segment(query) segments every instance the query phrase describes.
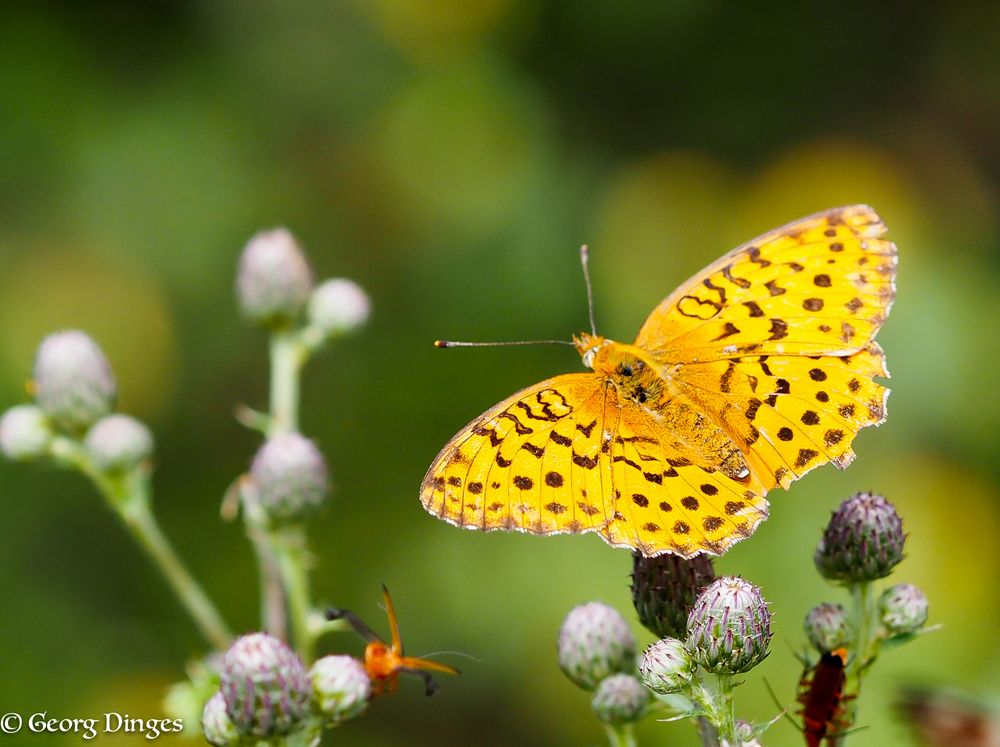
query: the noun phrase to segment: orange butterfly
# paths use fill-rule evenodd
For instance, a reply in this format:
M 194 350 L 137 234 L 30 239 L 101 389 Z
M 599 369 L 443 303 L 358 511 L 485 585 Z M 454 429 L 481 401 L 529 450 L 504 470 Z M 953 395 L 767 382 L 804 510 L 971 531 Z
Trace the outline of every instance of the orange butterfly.
M 387 644 L 352 611 L 333 608 L 327 609 L 326 616 L 328 620 L 345 619 L 358 634 L 368 641 L 365 651 L 364 663 L 366 671 L 373 684 L 373 694 L 378 695 L 384 692 L 393 692 L 397 688 L 399 673 L 418 675 L 425 680 L 425 694 L 431 696 L 438 688 L 437 683 L 429 673 L 422 670 L 431 670 L 455 675 L 460 674 L 459 670 L 448 665 L 421 658 L 405 656 L 397 619 L 391 597 L 384 583 L 382 587 L 385 606 L 390 626 L 392 643 Z
M 430 513 L 459 527 L 483 530 L 515 530 L 539 534 L 597 532 L 609 545 L 633 548 L 650 557 L 670 551 L 688 558 L 699 553 L 721 554 L 737 541 L 750 536 L 769 511 L 765 495 L 829 461 L 844 469 L 855 456 L 850 444 L 861 428 L 884 422 L 887 389 L 873 379 L 887 376 L 882 350 L 873 340 L 889 311 L 895 293 L 896 247 L 882 237 L 886 226 L 871 207 L 859 205 L 828 210 L 776 229 L 735 249 L 683 284 L 650 314 L 632 345 L 615 342 L 591 332 L 572 340 L 589 372 L 560 375 L 522 390 L 472 421 L 445 446 L 428 470 L 421 487 L 421 502 Z

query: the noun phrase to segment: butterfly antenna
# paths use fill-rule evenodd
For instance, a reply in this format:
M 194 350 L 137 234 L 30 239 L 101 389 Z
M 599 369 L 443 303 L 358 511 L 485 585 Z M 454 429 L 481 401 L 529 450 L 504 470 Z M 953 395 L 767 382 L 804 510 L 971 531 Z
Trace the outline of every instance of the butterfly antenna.
M 589 270 L 589 246 L 585 244 L 580 246 L 580 255 L 583 273 L 587 292 L 589 321 L 593 336 L 597 336 L 594 310 L 592 286 Z
M 434 343 L 435 347 L 442 348 L 465 347 L 490 347 L 553 344 L 573 345 L 573 342 L 565 340 L 540 340 L 518 341 L 504 341 L 476 342 L 464 341 L 436 340 Z

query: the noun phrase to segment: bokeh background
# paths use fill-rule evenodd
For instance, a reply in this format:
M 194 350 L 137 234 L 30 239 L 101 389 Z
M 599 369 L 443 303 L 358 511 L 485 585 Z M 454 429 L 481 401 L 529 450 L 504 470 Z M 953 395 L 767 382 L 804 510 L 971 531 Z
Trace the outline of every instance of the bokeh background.
M 370 325 L 305 370 L 303 428 L 327 453 L 337 487 L 331 508 L 313 528 L 318 598 L 357 610 L 380 629 L 379 581 L 391 587 L 411 651 L 466 651 L 465 676 L 426 700 L 415 682 L 327 738 L 330 745 L 597 744 L 604 739 L 585 696 L 556 667 L 553 638 L 565 613 L 578 602 L 602 599 L 632 618 L 627 581 L 631 559 L 592 536 L 543 538 L 462 532 L 423 513 L 416 491 L 427 464 L 455 430 L 498 399 L 549 374 L 580 369 L 575 352 L 564 347 L 439 351 L 432 340 L 565 337 L 587 325 L 576 247 L 590 242 L 599 329 L 627 341 L 653 306 L 679 282 L 737 243 L 794 218 L 837 204 L 868 202 L 882 213 L 900 250 L 898 300 L 880 337 L 893 375 L 888 423 L 860 434 L 857 461 L 846 473 L 826 467 L 772 497 L 772 518 L 716 565 L 761 584 L 776 613 L 773 653 L 737 693 L 740 715 L 764 720 L 776 714 L 762 677 L 789 703 L 801 668 L 791 653 L 805 642 L 799 621 L 815 602 L 843 599 L 812 570 L 811 554 L 830 509 L 857 489 L 879 490 L 897 503 L 910 533 L 907 558 L 892 579 L 922 585 L 943 630 L 882 657 L 866 685 L 856 745 L 906 744 L 909 736 L 890 706 L 904 682 L 951 686 L 985 697 L 1000 691 L 998 459 L 1000 403 L 996 388 L 1000 221 L 1000 7 L 992 3 L 729 3 L 715 2 L 611 3 L 594 0 L 127 1 L 11 3 L 0 17 L 0 408 L 22 401 L 36 342 L 54 328 L 85 328 L 103 345 L 120 379 L 123 409 L 148 421 L 157 434 L 156 510 L 166 531 L 237 630 L 251 630 L 257 622 L 255 564 L 240 526 L 218 520 L 220 497 L 259 445 L 232 417 L 233 404 L 266 402 L 266 338 L 239 320 L 231 286 L 242 243 L 258 229 L 283 223 L 301 238 L 319 276 L 349 276 L 368 289 L 376 309 Z M 82 478 L 0 461 L 0 710 L 81 717 L 112 710 L 148 718 L 203 644 L 156 574 Z M 696 744 L 690 724 L 645 724 L 642 744 Z M 766 743 L 798 745 L 802 736 L 779 722 Z M 329 651 L 360 652 L 361 643 L 345 633 L 326 640 Z M 58 743 L 57 738 L 22 736 L 3 743 Z

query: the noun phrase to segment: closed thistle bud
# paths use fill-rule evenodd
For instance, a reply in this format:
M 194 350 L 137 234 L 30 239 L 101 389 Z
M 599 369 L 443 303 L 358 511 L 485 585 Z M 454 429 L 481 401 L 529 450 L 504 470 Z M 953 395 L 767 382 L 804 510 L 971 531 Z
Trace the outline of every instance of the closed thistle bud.
M 98 345 L 83 332 L 70 330 L 51 334 L 42 341 L 36 354 L 33 376 L 36 404 L 61 429 L 74 434 L 84 430 L 97 420 L 113 410 L 117 395 L 117 386 L 111 367 Z
M 668 637 L 655 642 L 646 648 L 639 662 L 639 671 L 645 685 L 654 692 L 665 695 L 684 691 L 690 687 L 696 668 L 694 661 L 684 642 L 675 638 Z
M 583 689 L 593 690 L 601 680 L 613 673 L 635 671 L 635 639 L 628 624 L 616 610 L 600 602 L 590 602 L 573 608 L 564 620 L 558 635 L 558 656 L 560 667 L 571 680 Z
M 905 538 L 901 520 L 894 506 L 880 495 L 862 491 L 842 503 L 832 515 L 814 555 L 815 565 L 823 577 L 833 581 L 854 582 L 872 581 L 887 576 L 902 559 Z
M 12 460 L 26 461 L 46 455 L 53 435 L 48 419 L 40 409 L 33 405 L 18 405 L 7 410 L 0 419 L 0 452 Z
M 756 735 L 753 725 L 746 721 L 738 718 L 735 722 L 735 727 L 736 744 L 740 747 L 762 747 Z
M 216 692 L 205 704 L 201 719 L 201 724 L 203 735 L 208 742 L 216 747 L 229 747 L 238 743 L 241 736 L 227 713 L 225 700 L 221 692 Z
M 313 286 L 312 270 L 302 250 L 290 232 L 283 228 L 259 232 L 247 242 L 239 261 L 236 287 L 239 304 L 247 318 L 262 325 L 277 327 L 286 326 L 297 319 L 308 300 Z
M 771 634 L 769 608 L 758 587 L 738 577 L 721 577 L 708 586 L 699 596 L 689 615 L 687 645 L 696 662 L 709 672 L 720 674 L 739 674 L 750 670 L 766 658 Z
M 251 468 L 252 483 L 261 506 L 271 519 L 277 521 L 297 520 L 305 517 L 322 505 L 328 492 L 328 473 L 324 458 L 313 442 L 298 433 L 288 432 L 268 439 L 257 452 Z
M 649 692 L 635 676 L 618 672 L 601 680 L 592 698 L 592 708 L 599 719 L 604 723 L 612 725 L 621 725 L 634 722 L 641 718 L 650 699 Z
M 905 583 L 892 586 L 884 591 L 879 600 L 879 610 L 882 624 L 890 634 L 895 635 L 913 633 L 920 629 L 927 621 L 929 612 L 929 605 L 927 597 L 921 589 L 914 585 Z
M 225 700 L 227 714 L 241 735 L 263 738 L 288 734 L 296 729 L 308 713 L 311 695 L 309 678 L 301 660 L 286 644 L 269 634 L 255 633 L 239 637 L 224 654 L 220 676 L 220 690 Z
M 136 467 L 151 456 L 153 449 L 153 436 L 145 424 L 131 416 L 120 414 L 112 414 L 101 419 L 90 428 L 84 440 L 84 446 L 95 466 L 102 471 L 126 471 Z
M 314 663 L 309 674 L 312 685 L 315 707 L 325 718 L 337 723 L 354 718 L 365 710 L 372 692 L 371 681 L 363 665 L 354 657 L 342 655 L 329 655 L 321 658 Z
M 683 638 L 686 634 L 687 617 L 699 592 L 715 579 L 713 564 L 709 556 L 700 554 L 688 560 L 674 554 L 663 554 L 649 559 L 636 551 L 633 556 L 633 569 L 631 586 L 633 601 L 639 620 L 646 628 L 659 637 L 672 637 Z
M 842 647 L 849 645 L 853 637 L 853 632 L 848 614 L 843 605 L 830 603 L 823 603 L 811 609 L 805 618 L 803 628 L 810 642 L 820 653 L 826 653 Z
M 308 308 L 308 318 L 310 323 L 321 330 L 328 336 L 349 333 L 361 327 L 367 320 L 371 311 L 371 302 L 362 288 L 351 280 L 340 278 L 333 278 L 325 281 L 314 290 L 310 298 Z

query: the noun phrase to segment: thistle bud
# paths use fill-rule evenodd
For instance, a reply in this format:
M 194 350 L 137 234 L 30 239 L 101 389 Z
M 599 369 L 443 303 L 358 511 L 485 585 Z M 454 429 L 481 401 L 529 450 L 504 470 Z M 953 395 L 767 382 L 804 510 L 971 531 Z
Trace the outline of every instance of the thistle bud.
M 266 633 L 255 633 L 239 637 L 224 654 L 220 676 L 220 690 L 225 700 L 226 712 L 240 734 L 261 738 L 284 735 L 294 731 L 306 716 L 310 707 L 311 689 L 308 675 L 299 657 L 282 641 Z
M 832 515 L 814 555 L 814 562 L 821 575 L 830 580 L 844 582 L 872 581 L 889 575 L 894 567 L 903 559 L 904 535 L 901 520 L 894 506 L 880 495 L 862 492 L 843 502 Z
M 340 278 L 335 278 L 323 282 L 313 292 L 309 300 L 308 313 L 309 322 L 328 336 L 340 335 L 354 331 L 362 326 L 368 319 L 371 309 L 371 302 L 362 288 L 351 280 Z
M 315 707 L 325 718 L 337 723 L 354 718 L 365 710 L 372 692 L 370 678 L 361 662 L 351 656 L 337 655 L 329 655 L 321 658 L 314 663 L 310 671 Z
M 120 414 L 112 414 L 101 419 L 90 428 L 84 440 L 84 446 L 95 466 L 99 469 L 106 472 L 130 470 L 149 458 L 153 450 L 153 436 L 145 424 L 131 416 Z
M 709 556 L 702 554 L 688 560 L 673 554 L 665 554 L 649 558 L 637 552 L 633 556 L 633 569 L 631 586 L 633 601 L 640 622 L 658 637 L 685 638 L 688 615 L 699 592 L 715 579 L 713 565 Z
M 895 635 L 913 633 L 920 629 L 927 621 L 929 612 L 929 605 L 927 597 L 921 589 L 914 585 L 905 583 L 892 586 L 884 591 L 879 600 L 879 610 L 882 624 L 890 634 Z
M 61 429 L 74 434 L 84 430 L 97 420 L 113 410 L 117 395 L 117 385 L 111 368 L 99 346 L 83 332 L 70 330 L 51 334 L 42 341 L 36 354 L 33 376 L 36 402 L 41 410 Z
M 599 602 L 590 602 L 576 607 L 569 612 L 560 629 L 557 642 L 559 664 L 565 674 L 582 689 L 593 690 L 603 678 L 617 672 L 632 672 L 635 668 L 635 640 L 627 622 L 614 608 Z
M 650 699 L 649 692 L 634 675 L 620 673 L 611 675 L 601 680 L 592 698 L 592 708 L 599 719 L 604 723 L 612 725 L 621 725 L 634 722 L 641 718 Z
M 735 727 L 736 745 L 739 747 L 762 747 L 755 733 L 753 725 L 746 721 L 738 718 L 735 722 Z
M 687 645 L 696 662 L 709 672 L 720 674 L 739 674 L 750 670 L 766 658 L 771 634 L 769 608 L 758 587 L 738 577 L 721 577 L 708 586 L 697 599 L 688 619 Z
M 639 662 L 639 671 L 645 685 L 654 692 L 663 695 L 684 691 L 690 687 L 696 670 L 695 664 L 684 643 L 680 640 L 668 637 L 655 642 L 646 648 Z
M 261 506 L 271 519 L 277 521 L 289 521 L 301 519 L 313 512 L 322 505 L 328 492 L 328 473 L 324 458 L 312 441 L 297 433 L 291 432 L 278 435 L 266 441 L 257 452 L 251 468 L 252 483 Z
M 822 654 L 849 645 L 853 637 L 853 632 L 847 611 L 841 604 L 822 603 L 809 611 L 804 621 L 804 630 L 811 644 Z
M 12 460 L 25 461 L 41 457 L 46 454 L 53 435 L 48 420 L 39 408 L 33 405 L 18 405 L 7 410 L 0 419 L 0 452 Z
M 236 287 L 239 303 L 246 317 L 262 325 L 276 327 L 286 326 L 297 319 L 308 300 L 313 286 L 312 271 L 302 250 L 290 232 L 283 228 L 260 232 L 251 238 L 245 247 L 239 261 Z
M 221 692 L 217 692 L 205 704 L 201 719 L 201 724 L 203 735 L 208 742 L 216 747 L 230 747 L 238 743 L 240 735 L 227 712 L 225 700 Z

